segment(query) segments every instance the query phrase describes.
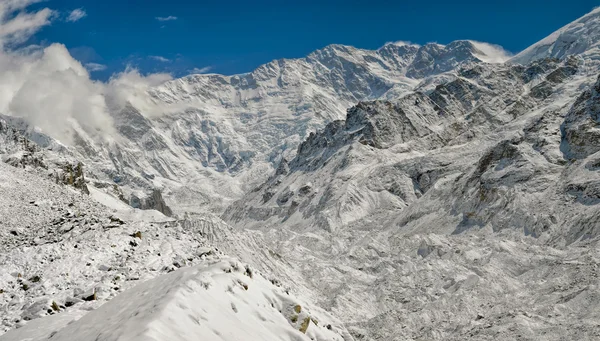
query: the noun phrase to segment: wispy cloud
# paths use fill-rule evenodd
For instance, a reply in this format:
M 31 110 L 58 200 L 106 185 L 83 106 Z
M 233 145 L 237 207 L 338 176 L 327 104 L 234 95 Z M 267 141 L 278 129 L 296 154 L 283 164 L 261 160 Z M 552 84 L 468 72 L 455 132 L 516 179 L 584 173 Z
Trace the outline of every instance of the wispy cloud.
M 160 62 L 170 62 L 171 60 L 162 56 L 149 56 L 149 58 L 153 59 Z
M 81 8 L 71 11 L 70 13 L 66 20 L 66 21 L 70 22 L 74 22 L 78 21 L 83 18 L 87 16 L 87 15 L 86 11 L 82 8 Z
M 93 72 L 106 70 L 107 66 L 102 64 L 96 63 L 87 63 L 83 66 L 90 72 Z
M 33 13 L 26 12 L 25 9 L 30 5 L 39 2 L 39 0 L 13 0 L 11 1 L 0 1 L 0 46 L 23 43 L 44 26 L 49 25 L 56 12 L 46 8 L 37 11 Z M 13 15 L 16 11 L 17 15 Z
M 470 41 L 481 54 L 476 53 L 476 57 L 483 61 L 487 63 L 503 63 L 512 57 L 512 53 L 506 50 L 502 47 L 498 45 L 481 42 L 470 40 Z
M 210 66 L 205 66 L 207 67 L 197 68 L 197 67 L 190 70 L 191 73 L 194 74 L 201 74 L 209 72 L 214 67 Z
M 162 22 L 167 21 L 173 21 L 178 19 L 178 17 L 174 16 L 168 16 L 166 17 L 156 17 L 155 19 Z
M 419 44 L 415 44 L 409 41 L 394 41 L 392 42 L 386 42 L 384 46 L 390 45 L 401 46 L 409 46 L 420 47 L 420 45 Z

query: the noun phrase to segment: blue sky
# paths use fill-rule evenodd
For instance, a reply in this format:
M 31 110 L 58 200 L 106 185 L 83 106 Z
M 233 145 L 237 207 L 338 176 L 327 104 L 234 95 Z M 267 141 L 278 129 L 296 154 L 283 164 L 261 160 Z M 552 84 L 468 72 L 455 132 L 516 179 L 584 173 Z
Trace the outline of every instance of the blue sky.
M 207 71 L 226 74 L 244 73 L 274 59 L 302 57 L 314 50 L 333 43 L 346 44 L 362 48 L 375 49 L 390 41 L 402 40 L 420 44 L 431 42 L 446 43 L 458 39 L 470 39 L 498 44 L 512 52 L 518 52 L 564 25 L 592 10 L 600 1 L 594 0 L 534 0 L 446 1 L 438 0 L 420 1 L 342 0 L 271 1 L 257 0 L 253 1 L 133 0 L 105 0 L 99 1 L 50 0 L 31 6 L 29 10 L 46 7 L 62 12 L 63 20 L 55 20 L 32 38 L 32 42 L 44 45 L 56 42 L 64 43 L 74 57 L 84 63 L 94 63 L 107 67 L 91 74 L 96 79 L 107 79 L 112 73 L 121 71 L 129 64 L 145 72 L 170 72 L 176 77 L 195 71 Z M 70 20 L 66 20 L 67 13 L 80 7 L 83 11 Z

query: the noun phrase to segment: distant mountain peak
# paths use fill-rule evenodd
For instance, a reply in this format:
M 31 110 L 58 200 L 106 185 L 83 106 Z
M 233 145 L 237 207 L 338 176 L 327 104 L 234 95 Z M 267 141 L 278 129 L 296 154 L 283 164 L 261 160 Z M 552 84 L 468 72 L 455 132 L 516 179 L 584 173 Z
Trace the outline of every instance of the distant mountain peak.
M 559 29 L 540 41 L 532 45 L 511 59 L 510 62 L 524 65 L 536 60 L 544 58 L 555 58 L 562 59 L 570 55 L 581 55 L 586 59 L 591 60 L 600 61 L 600 7 L 594 9 L 589 13 Z

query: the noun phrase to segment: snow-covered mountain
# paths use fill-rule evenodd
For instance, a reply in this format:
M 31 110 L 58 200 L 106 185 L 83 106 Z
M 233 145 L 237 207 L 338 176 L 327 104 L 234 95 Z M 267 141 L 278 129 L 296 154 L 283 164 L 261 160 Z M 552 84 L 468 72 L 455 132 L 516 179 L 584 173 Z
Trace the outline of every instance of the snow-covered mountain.
M 566 280 L 552 275 L 557 270 L 567 274 L 575 269 L 556 270 L 557 260 L 548 259 L 559 250 L 591 252 L 598 239 L 600 220 L 597 209 L 600 180 L 596 166 L 598 157 L 597 78 L 600 70 L 587 51 L 535 58 L 522 65 L 513 60 L 505 64 L 466 63 L 449 72 L 423 80 L 414 90 L 389 99 L 362 102 L 348 109 L 345 120 L 334 121 L 302 142 L 293 158 L 283 160 L 271 177 L 228 208 L 222 217 L 240 229 L 251 228 L 306 278 L 327 278 L 327 287 L 311 281 L 306 286 L 326 298 L 318 303 L 346 319 L 350 305 L 366 320 L 353 325 L 353 335 L 365 334 L 374 339 L 449 339 L 511 337 L 513 331 L 532 339 L 566 339 L 570 333 L 561 330 L 560 323 L 570 324 L 569 330 L 582 327 L 582 337 L 589 340 L 599 336 L 599 327 L 584 327 L 589 322 L 556 320 L 554 313 L 526 317 L 535 327 L 511 325 L 499 311 L 489 321 L 480 307 L 503 306 L 502 310 L 523 309 L 537 312 L 562 308 L 577 294 L 596 296 L 597 288 L 565 281 L 566 301 L 552 299 L 542 304 L 538 293 L 520 289 L 506 302 L 510 287 L 539 286 L 552 297 L 558 294 L 557 287 L 549 288 L 544 285 Z M 518 259 L 507 260 L 501 247 L 486 244 L 510 240 L 517 249 L 535 247 L 542 262 L 530 264 L 511 274 Z M 447 268 L 461 266 L 462 261 L 451 255 L 465 253 L 464 242 L 473 244 L 474 266 L 463 270 Z M 593 31 L 595 12 L 568 26 Z M 590 305 L 567 308 L 576 316 L 589 316 L 597 303 L 592 299 Z M 452 286 L 460 282 L 470 286 L 471 281 L 478 283 L 459 294 L 450 293 Z M 599 39 L 584 35 L 578 38 L 590 42 L 590 52 Z M 460 305 L 461 313 L 451 309 L 453 318 L 444 316 L 443 310 Z M 369 304 L 355 305 L 351 300 L 356 295 Z M 420 318 L 431 322 L 415 322 L 410 313 L 421 313 Z M 585 274 L 582 283 L 593 282 L 594 275 Z M 486 297 L 469 302 L 463 295 Z M 426 271 L 418 258 L 430 259 Z M 493 268 L 483 270 L 482 263 L 494 262 Z M 297 259 L 312 259 L 310 268 Z M 553 269 L 541 274 L 542 263 Z M 524 296 L 536 302 L 527 307 Z
M 494 147 L 501 157 L 505 148 L 514 149 L 508 141 L 522 141 L 529 138 L 534 152 L 531 156 L 544 161 L 545 167 L 561 166 L 564 160 L 559 148 L 562 118 L 579 92 L 578 88 L 590 81 L 589 75 L 579 71 L 580 60 L 570 58 L 561 62 L 547 59 L 532 63 L 527 67 L 515 65 L 476 65 L 458 69 L 450 82 L 437 86 L 433 91 L 409 93 L 393 101 L 363 102 L 349 109 L 345 121 L 334 121 L 323 130 L 310 136 L 299 146 L 296 156 L 288 162 L 284 160 L 270 180 L 255 189 L 229 208 L 225 215 L 229 221 L 241 221 L 247 227 L 250 219 L 256 219 L 257 225 L 295 225 L 332 230 L 382 210 L 396 212 L 422 201 L 429 190 L 435 187 L 436 182 L 454 174 L 469 173 L 472 167 L 483 162 L 482 157 L 494 158 Z M 551 121 L 553 133 L 541 134 L 532 132 L 540 119 Z M 585 137 L 581 137 L 589 148 L 594 144 Z M 488 187 L 498 187 L 501 183 L 488 183 Z
M 163 189 L 169 203 L 181 212 L 201 209 L 204 205 L 211 209 L 221 209 L 267 178 L 282 157 L 291 158 L 300 142 L 311 132 L 324 127 L 327 123 L 344 117 L 345 110 L 359 101 L 376 99 L 385 96 L 395 96 L 413 89 L 423 77 L 450 71 L 462 64 L 490 60 L 496 61 L 503 52 L 495 47 L 468 41 L 457 41 L 447 45 L 433 44 L 422 46 L 389 43 L 376 51 L 364 50 L 342 45 L 331 45 L 312 53 L 305 58 L 273 61 L 247 74 L 234 76 L 210 75 L 193 75 L 167 82 L 148 91 L 149 99 L 133 99 L 125 108 L 114 111 L 113 117 L 119 136 L 109 143 L 98 143 L 80 131 L 77 140 L 78 157 L 90 166 L 91 176 L 104 180 L 114 181 L 139 197 L 154 188 Z
M 158 85 L 111 112 L 117 134 L 101 141 L 78 128 L 73 145 L 62 144 L 20 119 L 0 117 L 0 199 L 0 230 L 0 310 L 5 333 L 0 340 L 190 340 L 288 339 L 293 340 L 531 340 L 600 339 L 598 287 L 600 205 L 600 66 L 597 62 L 597 9 L 508 60 L 502 48 L 474 41 L 457 41 L 447 45 L 391 43 L 373 52 L 334 44 L 300 59 L 274 61 L 242 76 L 193 75 Z

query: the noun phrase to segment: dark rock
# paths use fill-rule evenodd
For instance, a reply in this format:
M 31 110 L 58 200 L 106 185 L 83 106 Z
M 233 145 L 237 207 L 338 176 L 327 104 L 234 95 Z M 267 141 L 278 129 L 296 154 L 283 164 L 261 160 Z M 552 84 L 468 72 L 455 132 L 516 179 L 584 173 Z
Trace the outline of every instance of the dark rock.
M 94 301 L 98 298 L 97 297 L 95 290 L 91 290 L 83 294 L 81 298 L 85 301 Z
M 132 207 L 137 208 L 144 210 L 154 209 L 160 212 L 169 217 L 173 215 L 172 211 L 166 204 L 163 198 L 160 190 L 154 189 L 151 194 L 147 197 L 143 199 L 139 198 L 133 194 L 129 202 Z
M 590 155 L 600 151 L 600 111 L 600 76 L 594 87 L 586 91 L 580 96 L 579 96 L 566 116 L 561 128 L 562 139 L 561 144 L 561 149 L 566 159 L 582 159 Z
M 109 218 L 112 223 L 116 223 L 120 225 L 124 225 L 126 223 L 121 219 L 119 218 L 114 216 L 110 216 Z
M 55 175 L 54 175 L 56 183 L 60 183 L 66 185 L 72 186 L 76 188 L 81 190 L 84 194 L 89 194 L 89 190 L 87 187 L 82 163 L 78 162 L 75 164 L 68 162 L 63 164 L 60 172 L 55 172 Z

